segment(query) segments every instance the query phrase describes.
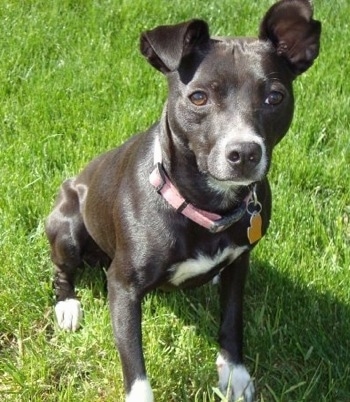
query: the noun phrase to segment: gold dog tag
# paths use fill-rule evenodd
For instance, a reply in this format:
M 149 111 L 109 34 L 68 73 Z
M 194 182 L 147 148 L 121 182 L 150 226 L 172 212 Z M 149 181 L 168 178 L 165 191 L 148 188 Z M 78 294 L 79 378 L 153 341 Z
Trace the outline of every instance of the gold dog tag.
M 251 244 L 252 244 L 258 241 L 262 236 L 262 220 L 261 216 L 259 212 L 256 212 L 251 215 L 250 221 L 250 225 L 247 229 L 247 236 L 250 243 Z

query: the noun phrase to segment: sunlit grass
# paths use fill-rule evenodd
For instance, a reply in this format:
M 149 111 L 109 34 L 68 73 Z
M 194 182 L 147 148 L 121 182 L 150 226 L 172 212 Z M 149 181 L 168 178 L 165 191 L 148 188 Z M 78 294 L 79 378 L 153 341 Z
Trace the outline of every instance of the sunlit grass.
M 122 401 L 123 397 L 121 368 L 114 346 L 103 278 L 91 268 L 79 283 L 79 292 L 84 308 L 84 323 L 80 332 L 69 334 L 58 330 L 53 318 L 52 267 L 47 243 L 43 233 L 43 224 L 61 180 L 74 174 L 94 156 L 119 144 L 135 132 L 143 130 L 159 118 L 166 95 L 165 79 L 143 60 L 138 51 L 138 38 L 141 31 L 158 25 L 198 17 L 209 20 L 213 34 L 255 35 L 260 18 L 272 1 L 246 2 L 221 0 L 216 2 L 110 1 L 65 1 L 5 2 L 0 9 L 1 54 L 0 61 L 0 164 L 1 168 L 0 183 L 0 396 L 4 401 Z M 258 402 L 283 401 L 348 402 L 350 398 L 350 272 L 349 112 L 350 74 L 348 47 L 350 36 L 348 18 L 350 6 L 346 0 L 334 2 L 315 0 L 316 17 L 324 22 L 321 55 L 314 67 L 296 82 L 296 112 L 291 130 L 276 151 L 270 176 L 274 195 L 274 212 L 269 233 L 254 252 L 246 299 L 246 362 L 255 380 Z M 198 290 L 166 294 L 158 292 L 148 296 L 144 303 L 143 331 L 147 366 L 157 402 L 214 401 L 216 381 L 217 324 L 219 315 L 216 287 L 206 286 Z

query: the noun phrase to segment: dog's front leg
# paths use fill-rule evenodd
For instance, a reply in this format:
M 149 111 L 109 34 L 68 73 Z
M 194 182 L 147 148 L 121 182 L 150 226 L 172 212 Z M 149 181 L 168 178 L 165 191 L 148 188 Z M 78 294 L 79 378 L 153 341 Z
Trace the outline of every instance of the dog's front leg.
M 243 363 L 243 301 L 245 281 L 249 265 L 249 252 L 242 255 L 229 266 L 221 273 L 220 288 L 221 322 L 219 335 L 220 351 L 217 361 L 217 366 L 219 378 L 219 387 L 224 394 L 228 394 L 232 401 L 236 401 L 243 397 L 245 402 L 252 402 L 254 397 L 254 387 L 250 376 Z
M 113 262 L 108 271 L 108 295 L 114 334 L 116 343 L 119 353 L 123 370 L 124 384 L 126 392 L 126 402 L 153 402 L 153 393 L 147 377 L 142 347 L 141 316 L 141 298 L 136 291 L 135 286 L 130 285 L 126 279 L 117 274 Z

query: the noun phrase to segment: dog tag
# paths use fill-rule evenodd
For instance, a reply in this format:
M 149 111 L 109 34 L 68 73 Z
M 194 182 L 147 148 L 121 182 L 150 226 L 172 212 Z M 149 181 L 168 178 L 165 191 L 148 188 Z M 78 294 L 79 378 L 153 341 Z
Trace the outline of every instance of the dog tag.
M 250 221 L 250 225 L 247 229 L 247 236 L 250 243 L 251 244 L 252 244 L 258 241 L 262 236 L 262 220 L 261 216 L 259 212 L 256 212 L 251 215 Z

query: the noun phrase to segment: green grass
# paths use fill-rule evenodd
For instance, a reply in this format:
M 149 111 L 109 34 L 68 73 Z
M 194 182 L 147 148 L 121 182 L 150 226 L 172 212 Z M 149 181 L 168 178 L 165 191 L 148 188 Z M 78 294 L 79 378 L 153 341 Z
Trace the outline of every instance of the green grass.
M 85 312 L 83 327 L 78 333 L 68 334 L 57 329 L 53 316 L 52 270 L 47 242 L 43 234 L 43 222 L 51 207 L 60 182 L 79 171 L 92 157 L 119 144 L 134 132 L 143 130 L 159 118 L 166 93 L 165 80 L 143 60 L 138 51 L 138 36 L 142 30 L 195 17 L 208 19 L 213 34 L 255 35 L 261 15 L 273 1 L 219 0 L 215 2 L 102 0 L 20 1 L 10 0 L 2 3 L 0 10 L 0 167 L 0 393 L 2 401 L 121 401 L 123 397 L 120 363 L 114 348 L 103 278 L 90 268 L 78 285 Z M 274 213 L 269 233 L 254 252 L 246 299 L 246 360 L 257 386 L 257 401 L 311 402 L 350 402 L 350 193 L 349 188 L 350 136 L 350 70 L 348 46 L 350 39 L 349 21 L 350 5 L 347 0 L 315 0 L 316 16 L 323 21 L 322 49 L 320 57 L 313 68 L 296 82 L 296 114 L 289 134 L 277 148 L 270 176 L 274 194 Z M 214 401 L 216 342 L 218 312 L 217 289 L 207 286 L 195 291 L 166 294 L 154 293 L 145 299 L 143 325 L 146 360 L 156 398 L 158 402 Z

